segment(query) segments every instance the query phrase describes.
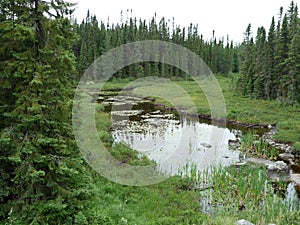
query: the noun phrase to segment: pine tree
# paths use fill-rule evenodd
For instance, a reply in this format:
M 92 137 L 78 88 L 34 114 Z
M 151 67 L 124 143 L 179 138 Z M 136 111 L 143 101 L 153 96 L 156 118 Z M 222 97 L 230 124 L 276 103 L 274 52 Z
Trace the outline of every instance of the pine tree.
M 288 74 L 287 60 L 288 58 L 289 46 L 290 40 L 288 28 L 288 19 L 286 13 L 285 15 L 282 24 L 278 39 L 277 45 L 278 49 L 277 55 L 275 56 L 276 60 L 276 64 L 277 63 L 275 68 L 277 77 L 275 78 L 279 84 L 277 91 L 277 98 L 283 100 L 285 100 L 287 96 Z
M 291 44 L 289 47 L 289 57 L 287 61 L 289 71 L 289 75 L 288 96 L 289 102 L 293 104 L 297 102 L 299 103 L 300 101 L 300 21 L 298 17 L 297 22 L 298 20 L 297 25 L 295 33 L 291 42 Z
M 275 20 L 273 16 L 272 21 L 269 30 L 268 34 L 266 50 L 266 70 L 267 68 L 266 75 L 264 89 L 264 96 L 266 99 L 270 99 L 275 97 L 275 90 L 277 90 L 276 86 L 275 85 L 275 79 L 274 75 L 275 71 L 274 69 L 276 64 L 275 63 L 276 40 L 275 31 Z
M 232 67 L 232 72 L 235 73 L 239 73 L 239 58 L 238 54 L 239 50 L 239 46 L 235 46 L 237 47 L 233 47 L 233 52 Z
M 255 98 L 263 98 L 265 92 L 264 88 L 266 80 L 265 81 L 267 72 L 266 63 L 267 58 L 266 55 L 266 32 L 264 28 L 265 27 L 259 27 L 258 29 L 255 46 L 255 53 L 256 57 L 254 63 L 255 67 L 254 88 L 253 92 Z
M 252 35 L 251 28 L 251 24 L 249 24 L 244 35 L 245 35 L 244 40 L 240 48 L 240 52 L 241 66 L 240 70 L 241 72 L 241 78 L 236 82 L 238 82 L 237 86 L 238 86 L 240 92 L 244 95 L 252 95 L 254 86 L 254 76 L 255 70 L 254 72 L 255 65 L 254 58 L 255 60 L 254 51 L 254 41 Z
M 9 218 L 17 224 L 44 223 L 53 224 L 72 223 L 74 217 L 83 205 L 82 200 L 86 199 L 88 192 L 86 188 L 89 181 L 89 177 L 73 138 L 71 126 L 71 115 L 72 81 L 75 77 L 75 61 L 72 48 L 75 38 L 73 30 L 69 20 L 65 16 L 71 13 L 71 4 L 59 0 L 49 3 L 40 0 L 28 1 L 7 1 L 4 9 L 1 3 L 1 11 L 6 11 L 5 16 L 0 23 L 0 60 L 0 76 L 1 84 L 0 91 L 6 95 L 0 97 L 5 109 L 1 111 L 1 116 L 5 122 L 1 123 L 0 144 L 1 157 L 0 176 L 1 219 Z

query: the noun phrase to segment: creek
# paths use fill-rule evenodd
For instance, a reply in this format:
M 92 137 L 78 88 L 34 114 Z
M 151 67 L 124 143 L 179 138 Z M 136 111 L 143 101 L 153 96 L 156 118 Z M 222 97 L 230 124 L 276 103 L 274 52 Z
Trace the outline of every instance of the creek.
M 97 96 L 97 102 L 103 104 L 106 112 L 111 113 L 112 119 L 111 131 L 115 142 L 122 142 L 143 154 L 147 155 L 149 159 L 154 160 L 158 163 L 160 169 L 169 174 L 175 174 L 188 164 L 194 164 L 199 170 L 203 170 L 209 166 L 221 164 L 227 166 L 240 161 L 244 156 L 241 152 L 230 147 L 229 143 L 233 143 L 238 142 L 242 134 L 254 129 L 246 129 L 242 126 L 232 125 L 225 127 L 212 124 L 211 120 L 206 119 L 202 119 L 194 115 L 190 115 L 183 110 L 181 111 L 167 110 L 163 106 L 155 104 L 153 99 L 143 98 L 133 95 L 130 91 L 119 95 L 112 92 L 104 92 Z M 265 128 L 259 131 L 265 133 Z
M 121 142 L 133 149 L 137 150 L 141 155 L 145 155 L 151 160 L 155 160 L 160 170 L 170 175 L 178 174 L 178 172 L 182 172 L 188 166 L 194 165 L 198 170 L 202 171 L 212 166 L 216 166 L 221 165 L 225 167 L 245 161 L 245 154 L 239 150 L 235 144 L 239 144 L 241 135 L 254 130 L 261 136 L 269 130 L 261 128 L 246 128 L 243 126 L 229 124 L 225 127 L 217 124 L 212 124 L 211 120 L 201 118 L 196 115 L 190 115 L 184 110 L 172 110 L 160 105 L 156 104 L 154 99 L 138 97 L 129 90 L 119 95 L 118 92 L 104 91 L 94 97 L 94 101 L 103 104 L 105 111 L 111 114 L 112 121 L 111 132 L 115 143 Z M 298 195 L 300 194 L 298 189 Z

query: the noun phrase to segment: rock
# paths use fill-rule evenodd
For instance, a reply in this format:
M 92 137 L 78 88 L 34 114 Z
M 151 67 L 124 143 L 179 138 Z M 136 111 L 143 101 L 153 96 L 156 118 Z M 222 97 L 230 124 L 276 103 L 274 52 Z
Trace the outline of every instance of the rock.
M 247 162 L 254 163 L 254 164 L 264 166 L 268 168 L 267 174 L 270 179 L 279 181 L 280 179 L 288 174 L 288 166 L 285 162 L 281 161 L 274 162 L 266 159 L 254 158 L 251 158 L 247 159 Z
M 284 171 L 288 170 L 288 166 L 285 162 L 281 161 L 277 161 L 273 164 L 268 165 L 268 170 L 275 171 Z
M 292 153 L 292 149 L 291 145 L 282 143 L 277 143 L 275 142 L 273 136 L 274 138 L 274 136 L 278 131 L 278 129 L 272 125 L 272 129 L 267 133 L 262 136 L 262 139 L 270 145 L 278 149 L 285 151 L 287 153 Z
M 228 145 L 231 147 L 235 148 L 239 148 L 241 144 L 239 139 L 238 138 L 236 139 L 229 139 L 228 141 Z
M 104 101 L 106 99 L 102 96 L 99 96 L 97 99 L 97 101 Z
M 291 182 L 293 182 L 295 185 L 296 186 L 300 187 L 300 174 L 290 174 L 290 176 L 288 180 Z
M 247 162 L 253 163 L 255 164 L 264 166 L 269 167 L 271 165 L 275 164 L 275 163 L 269 160 L 260 158 L 249 158 L 248 157 Z
M 234 224 L 239 225 L 254 225 L 254 224 L 246 220 L 243 219 L 238 221 Z
M 283 153 L 278 155 L 280 159 L 287 161 L 289 161 L 291 158 L 293 160 L 295 158 L 293 154 L 287 153 Z
M 286 181 L 287 178 L 285 177 L 289 174 L 287 172 L 277 171 L 272 170 L 268 170 L 267 173 L 267 177 L 271 180 L 278 182 L 282 181 Z
M 228 142 L 229 144 L 234 143 L 240 143 L 239 139 L 237 138 L 235 139 L 229 139 Z
M 288 146 L 285 150 L 286 153 L 291 153 L 289 154 L 293 153 L 293 148 L 290 146 Z
M 86 85 L 91 85 L 96 84 L 92 81 L 88 81 L 87 83 L 86 81 Z
M 206 148 L 211 148 L 213 146 L 207 143 L 201 143 L 202 146 Z
M 234 164 L 236 168 L 238 168 L 245 165 L 247 163 L 245 162 L 239 162 Z
M 282 177 L 286 177 L 288 174 L 288 166 L 285 162 L 281 161 L 274 162 L 266 159 L 254 158 L 248 158 L 247 161 L 255 164 L 264 166 L 268 168 L 267 172 L 268 178 L 270 178 L 272 180 L 278 181 L 282 179 Z

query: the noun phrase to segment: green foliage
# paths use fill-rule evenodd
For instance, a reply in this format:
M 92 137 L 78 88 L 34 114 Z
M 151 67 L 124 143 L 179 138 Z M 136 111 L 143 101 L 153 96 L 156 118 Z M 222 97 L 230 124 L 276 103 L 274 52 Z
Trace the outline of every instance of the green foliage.
M 300 142 L 299 141 L 295 143 L 293 147 L 293 150 L 296 155 L 300 155 Z
M 246 96 L 258 98 L 271 99 L 276 99 L 280 102 L 284 102 L 291 105 L 298 104 L 299 102 L 299 92 L 298 87 L 300 70 L 299 51 L 299 29 L 300 19 L 298 13 L 298 9 L 292 0 L 288 13 L 285 13 L 282 20 L 282 7 L 280 13 L 280 18 L 278 22 L 277 29 L 275 29 L 275 21 L 273 17 L 267 38 L 265 30 L 262 26 L 258 29 L 255 42 L 253 40 L 251 29 L 251 25 L 248 26 L 245 35 L 244 41 L 241 45 L 240 48 L 241 70 L 240 68 L 241 76 L 236 81 L 239 92 Z
M 279 151 L 274 147 L 270 145 L 257 135 L 251 132 L 242 136 L 241 145 L 241 150 L 247 154 L 249 156 L 253 156 L 261 158 L 266 158 L 272 160 L 276 160 L 279 153 Z
M 278 127 L 281 132 L 280 132 L 275 135 L 275 139 L 279 141 L 293 142 L 294 143 L 300 140 L 300 121 L 295 118 L 289 118 L 286 120 L 282 121 L 277 124 Z
M 218 40 L 214 37 L 209 41 L 204 41 L 203 36 L 198 33 L 198 25 L 191 24 L 186 34 L 185 28 L 181 28 L 173 22 L 172 28 L 163 17 L 159 22 L 154 16 L 149 25 L 145 20 L 132 18 L 128 18 L 126 22 L 122 21 L 113 25 L 108 24 L 105 26 L 103 21 L 98 22 L 96 17 L 92 15 L 88 12 L 87 16 L 81 24 L 75 24 L 76 32 L 80 38 L 74 45 L 74 52 L 77 59 L 77 69 L 81 75 L 92 62 L 107 51 L 122 44 L 143 40 L 159 40 L 166 41 L 181 45 L 189 49 L 199 55 L 199 57 L 205 61 L 214 73 L 218 73 L 226 75 L 232 71 L 238 72 L 239 63 L 237 51 L 238 47 L 234 46 L 233 42 L 229 42 L 228 37 L 226 44 L 222 38 Z M 119 70 L 114 76 L 118 78 L 127 78 L 125 77 L 139 78 L 145 76 L 185 77 L 188 74 L 185 74 L 177 68 L 171 66 L 166 64 L 154 62 L 141 62 L 143 63 L 133 64 Z M 139 58 L 149 50 L 139 52 L 137 48 L 133 50 L 136 58 Z M 124 66 L 128 59 L 124 56 Z M 168 52 L 168 48 L 164 51 Z M 158 57 L 156 60 L 162 59 Z M 108 66 L 113 66 L 113 64 Z
M 266 169 L 258 167 L 255 165 L 245 165 L 239 168 L 232 166 L 226 169 L 220 168 L 216 168 L 212 169 L 212 176 L 203 178 L 208 182 L 211 181 L 214 187 L 211 198 L 212 212 L 216 217 L 220 216 L 225 217 L 234 216 L 248 220 L 255 224 L 282 223 L 292 224 L 296 222 L 297 214 L 299 217 L 299 205 L 295 204 L 296 210 L 294 211 L 290 211 L 290 204 L 294 204 L 287 201 L 283 201 L 283 196 L 277 195 L 274 198 L 274 190 L 271 183 L 267 181 Z M 203 193 L 204 198 L 208 196 Z M 282 188 L 285 190 L 286 186 Z M 291 218 L 291 221 L 287 222 Z
M 71 101 L 73 90 L 72 75 L 76 74 L 74 57 L 72 51 L 72 46 L 76 38 L 69 20 L 65 17 L 69 14 L 71 5 L 62 1 L 52 1 L 51 3 L 35 0 L 30 3 L 22 1 L 6 1 L 6 5 L 0 4 L 1 10 L 6 12 L 4 20 L 0 22 L 1 43 L 0 60 L 0 80 L 6 85 L 0 87 L 1 93 L 6 93 L 0 96 L 1 108 L 0 142 L 1 164 L 0 168 L 1 202 L 1 208 L 0 219 L 12 224 L 55 224 L 70 223 L 74 220 L 75 212 L 84 208 L 85 201 L 89 199 L 91 192 L 91 181 L 90 172 L 80 156 L 72 133 L 71 120 Z

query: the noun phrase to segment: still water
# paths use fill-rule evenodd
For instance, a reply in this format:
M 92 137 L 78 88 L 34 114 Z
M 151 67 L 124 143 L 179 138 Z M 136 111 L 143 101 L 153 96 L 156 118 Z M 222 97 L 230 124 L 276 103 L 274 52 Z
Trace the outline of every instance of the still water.
M 115 96 L 104 96 L 100 97 L 100 102 L 102 101 L 106 111 L 111 113 L 112 117 L 112 132 L 115 142 L 122 142 L 141 153 L 147 155 L 149 159 L 154 160 L 157 162 L 161 170 L 169 174 L 174 174 L 181 170 L 188 164 L 195 164 L 199 170 L 203 170 L 212 165 L 216 165 L 221 164 L 225 166 L 240 161 L 240 152 L 229 147 L 228 140 L 235 141 L 241 133 L 238 129 L 230 129 L 210 124 L 210 121 L 200 121 L 198 117 L 190 116 L 183 111 L 178 112 L 165 110 L 161 107 L 157 106 L 150 100 L 137 97 L 128 93 Z

